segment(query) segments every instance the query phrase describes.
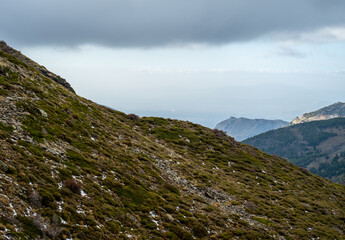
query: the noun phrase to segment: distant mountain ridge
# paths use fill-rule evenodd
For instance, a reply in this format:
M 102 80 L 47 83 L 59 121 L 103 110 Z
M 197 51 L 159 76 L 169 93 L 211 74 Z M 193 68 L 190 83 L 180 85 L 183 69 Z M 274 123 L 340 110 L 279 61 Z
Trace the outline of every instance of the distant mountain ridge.
M 307 122 L 322 120 L 326 120 L 339 117 L 345 117 L 345 103 L 339 102 L 334 104 L 333 104 L 320 109 L 312 112 L 303 114 L 301 118 L 297 117 L 290 123 L 293 124 L 297 124 Z
M 229 135 L 235 138 L 235 140 L 240 141 L 244 140 L 251 137 L 273 129 L 281 128 L 289 124 L 288 122 L 281 120 L 277 120 L 255 119 L 251 119 L 240 117 L 241 118 L 231 117 L 230 118 L 221 122 L 217 124 L 215 128 L 224 131 Z
M 345 184 L 345 118 L 335 118 L 333 119 L 307 122 L 299 124 L 295 124 L 285 128 L 273 130 L 253 137 L 242 142 L 251 145 L 271 154 L 275 154 L 279 156 L 287 159 L 298 166 L 306 168 L 314 173 L 338 183 Z

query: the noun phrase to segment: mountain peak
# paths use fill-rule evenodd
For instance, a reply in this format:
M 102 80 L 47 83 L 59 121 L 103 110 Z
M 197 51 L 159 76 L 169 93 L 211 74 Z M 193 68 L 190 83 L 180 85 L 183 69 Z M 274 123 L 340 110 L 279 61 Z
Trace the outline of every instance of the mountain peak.
M 312 112 L 303 114 L 301 118 L 296 117 L 291 123 L 292 124 L 297 124 L 307 122 L 322 120 L 325 120 L 340 117 L 345 117 L 345 103 L 339 102 L 333 104 Z

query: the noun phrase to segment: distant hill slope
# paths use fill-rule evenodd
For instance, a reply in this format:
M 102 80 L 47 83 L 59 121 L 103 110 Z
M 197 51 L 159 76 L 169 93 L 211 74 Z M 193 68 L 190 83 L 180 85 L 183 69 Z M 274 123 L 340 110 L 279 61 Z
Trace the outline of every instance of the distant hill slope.
M 8 47 L 0 44 L 0 239 L 186 239 L 317 239 L 343 239 L 345 231 L 345 187 L 331 182 L 297 167 L 281 158 L 272 156 L 250 146 L 239 143 L 219 130 L 213 130 L 189 122 L 152 117 L 140 118 L 132 113 L 128 115 L 96 104 L 75 94 L 67 84 L 56 79 L 54 74 L 40 70 L 36 64 Z
M 292 121 L 292 124 L 296 124 L 313 121 L 324 120 L 341 117 L 345 117 L 345 103 L 338 102 L 338 103 L 333 104 L 312 112 L 303 114 L 301 118 L 297 117 Z
M 270 131 L 248 139 L 243 142 L 250 145 L 251 145 L 271 154 L 275 154 L 287 159 L 299 166 L 307 168 L 314 173 L 340 183 L 345 184 L 345 118 L 334 118 L 334 119 L 310 122 L 294 125 L 280 129 Z
M 235 140 L 240 141 L 267 131 L 274 129 L 280 128 L 289 124 L 282 120 L 277 120 L 255 119 L 250 119 L 241 117 L 241 118 L 230 117 L 230 118 L 221 122 L 216 125 L 216 129 L 224 131 L 229 135 L 235 138 Z

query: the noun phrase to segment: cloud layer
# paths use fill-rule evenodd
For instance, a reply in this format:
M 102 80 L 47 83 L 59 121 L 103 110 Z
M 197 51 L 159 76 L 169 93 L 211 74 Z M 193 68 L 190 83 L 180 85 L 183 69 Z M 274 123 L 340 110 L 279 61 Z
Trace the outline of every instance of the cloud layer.
M 63 0 L 56 1 L 48 0 L 12 0 L 10 1 L 2 1 L 0 11 L 0 38 L 21 45 L 51 45 L 74 46 L 85 44 L 94 44 L 115 47 L 152 47 L 169 45 L 200 44 L 223 44 L 231 42 L 247 41 L 272 34 L 282 34 L 287 37 L 298 36 L 303 33 L 331 27 L 345 27 L 345 1 L 341 0 L 291 0 L 287 1 L 267 0 L 254 1 L 250 0 L 144 0 L 75 0 L 71 1 Z

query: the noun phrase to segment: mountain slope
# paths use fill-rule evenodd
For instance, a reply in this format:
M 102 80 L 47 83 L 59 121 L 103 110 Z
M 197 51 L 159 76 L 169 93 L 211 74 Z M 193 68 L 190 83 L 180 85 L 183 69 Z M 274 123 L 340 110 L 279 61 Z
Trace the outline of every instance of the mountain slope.
M 210 129 L 188 122 L 158 118 L 140 118 L 135 115 L 127 115 L 96 104 L 76 95 L 67 85 L 55 80 L 52 73 L 42 73 L 34 62 L 22 60 L 23 56 L 14 55 L 9 47 L 2 45 L 0 51 L 0 233 L 6 239 L 194 239 L 292 239 L 305 238 L 341 239 L 345 231 L 344 223 L 345 209 L 345 188 L 309 173 L 277 157 L 273 157 L 254 148 L 237 142 L 220 131 Z
M 345 103 L 338 102 L 338 103 L 333 104 L 320 109 L 313 112 L 303 114 L 302 118 L 296 117 L 292 122 L 292 124 L 296 124 L 313 121 L 324 120 L 341 117 L 345 117 Z
M 244 142 L 271 154 L 275 154 L 288 159 L 299 166 L 309 169 L 312 172 L 340 183 L 345 184 L 345 118 L 333 118 L 335 119 L 309 122 L 271 131 L 246 140 Z
M 241 141 L 248 138 L 268 131 L 274 129 L 280 128 L 288 125 L 288 122 L 281 120 L 254 119 L 240 118 L 230 117 L 230 118 L 221 122 L 216 125 L 216 129 L 224 131 L 229 135 L 235 138 L 236 141 Z

